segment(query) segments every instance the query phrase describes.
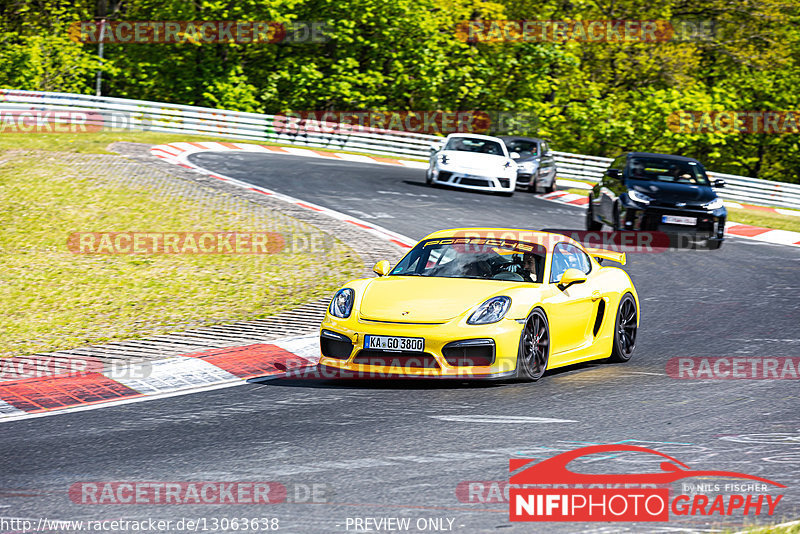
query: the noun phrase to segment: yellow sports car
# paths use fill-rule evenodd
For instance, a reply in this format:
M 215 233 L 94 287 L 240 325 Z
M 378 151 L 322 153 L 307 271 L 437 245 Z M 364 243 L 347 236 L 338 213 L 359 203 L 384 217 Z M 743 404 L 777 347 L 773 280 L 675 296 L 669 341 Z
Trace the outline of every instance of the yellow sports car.
M 629 360 L 634 349 L 639 318 L 637 293 L 627 273 L 619 268 L 601 265 L 603 259 L 625 264 L 625 254 L 599 249 L 585 248 L 571 238 L 556 234 L 516 229 L 465 228 L 437 231 L 417 243 L 393 269 L 387 261 L 379 261 L 373 269 L 380 277 L 353 280 L 335 293 L 322 323 L 320 369 L 329 376 L 374 377 L 513 378 L 523 380 L 538 380 L 546 370 L 583 361 L 609 358 L 620 363 Z

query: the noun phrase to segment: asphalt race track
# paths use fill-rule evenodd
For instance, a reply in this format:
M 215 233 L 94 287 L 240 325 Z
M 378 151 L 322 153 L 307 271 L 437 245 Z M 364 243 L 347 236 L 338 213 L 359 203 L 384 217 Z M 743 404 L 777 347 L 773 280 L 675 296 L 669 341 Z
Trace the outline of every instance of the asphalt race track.
M 510 457 L 544 457 L 585 444 L 622 442 L 654 447 L 697 469 L 737 471 L 777 480 L 787 486 L 775 518 L 760 517 L 759 522 L 778 522 L 800 518 L 800 383 L 796 380 L 676 380 L 665 374 L 668 359 L 685 356 L 800 356 L 800 249 L 730 238 L 719 251 L 687 251 L 629 255 L 627 268 L 640 294 L 642 311 L 636 351 L 630 363 L 580 365 L 550 373 L 535 384 L 478 384 L 415 382 L 276 380 L 158 400 L 7 423 L 0 427 L 0 493 L 3 497 L 0 515 L 62 519 L 155 519 L 260 517 L 279 518 L 281 532 L 354 532 L 355 518 L 411 517 L 412 533 L 418 519 L 440 518 L 456 532 L 721 532 L 720 518 L 687 515 L 662 524 L 590 523 L 509 523 L 507 502 L 464 503 L 455 495 L 459 483 L 470 481 L 507 481 Z M 510 198 L 424 186 L 424 170 L 276 155 L 226 152 L 194 154 L 191 161 L 208 169 L 361 218 L 416 239 L 438 229 L 462 226 L 583 229 L 583 208 L 559 205 L 520 191 Z M 87 505 L 70 502 L 66 488 L 79 481 L 279 481 L 297 493 L 293 500 L 308 501 L 305 488 L 318 484 L 318 501 L 261 505 Z M 640 472 L 644 465 L 615 455 L 584 465 L 588 472 Z M 723 518 L 732 529 L 746 523 L 741 515 Z

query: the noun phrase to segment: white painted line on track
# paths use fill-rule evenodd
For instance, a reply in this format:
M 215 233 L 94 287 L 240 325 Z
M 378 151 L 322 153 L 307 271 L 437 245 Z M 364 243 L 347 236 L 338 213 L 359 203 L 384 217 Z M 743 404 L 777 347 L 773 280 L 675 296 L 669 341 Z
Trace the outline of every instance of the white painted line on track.
M 574 420 L 551 418 L 524 416 L 486 415 L 438 415 L 428 417 L 444 421 L 453 422 L 476 423 L 509 424 L 531 424 L 554 423 L 574 423 L 579 422 Z
M 409 168 L 418 169 L 428 169 L 429 165 L 428 163 L 422 162 L 405 160 L 401 160 L 400 163 L 404 166 Z
M 344 153 L 338 153 L 338 157 L 341 159 L 352 162 L 367 163 L 373 164 L 377 162 L 372 158 L 367 156 L 359 155 Z
M 284 151 L 291 155 L 320 158 L 324 157 L 317 153 L 312 150 L 308 149 L 292 147 L 279 147 Z

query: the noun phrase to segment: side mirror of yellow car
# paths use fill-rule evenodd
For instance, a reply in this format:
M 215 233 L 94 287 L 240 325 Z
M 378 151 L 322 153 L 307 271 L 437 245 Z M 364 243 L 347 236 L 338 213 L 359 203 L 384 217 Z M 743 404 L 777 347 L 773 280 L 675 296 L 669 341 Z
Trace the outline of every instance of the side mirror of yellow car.
M 391 267 L 389 262 L 386 260 L 381 260 L 374 265 L 373 270 L 377 275 L 382 277 L 387 275 L 390 271 Z
M 565 290 L 571 285 L 586 282 L 587 279 L 586 274 L 579 270 L 574 268 L 569 268 L 563 273 L 558 285 L 559 289 Z

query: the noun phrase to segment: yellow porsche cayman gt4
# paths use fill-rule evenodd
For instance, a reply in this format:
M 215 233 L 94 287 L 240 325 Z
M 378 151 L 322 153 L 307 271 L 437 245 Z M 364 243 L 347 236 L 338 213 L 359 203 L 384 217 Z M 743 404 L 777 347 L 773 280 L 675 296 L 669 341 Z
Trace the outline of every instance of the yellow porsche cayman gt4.
M 625 264 L 625 254 L 599 249 L 585 248 L 570 238 L 557 234 L 515 229 L 487 228 L 465 228 L 437 231 L 417 243 L 393 269 L 387 261 L 379 261 L 373 269 L 379 277 L 353 280 L 335 292 L 320 329 L 320 368 L 331 376 L 377 378 L 381 377 L 500 378 L 538 380 L 548 369 L 595 359 L 629 360 L 635 347 L 639 316 L 638 296 L 629 275 L 619 268 L 601 264 L 605 260 Z

